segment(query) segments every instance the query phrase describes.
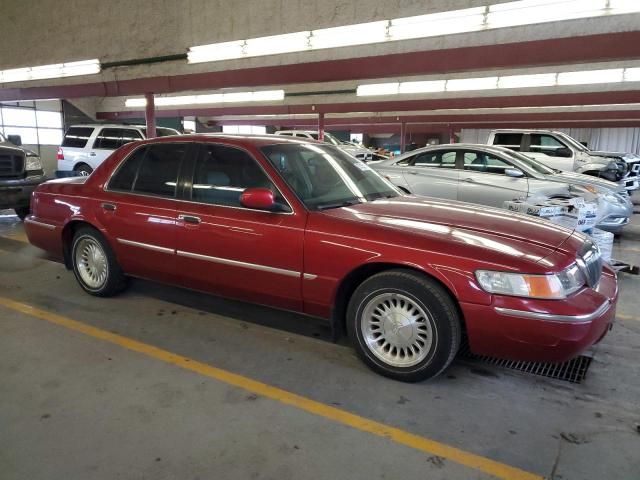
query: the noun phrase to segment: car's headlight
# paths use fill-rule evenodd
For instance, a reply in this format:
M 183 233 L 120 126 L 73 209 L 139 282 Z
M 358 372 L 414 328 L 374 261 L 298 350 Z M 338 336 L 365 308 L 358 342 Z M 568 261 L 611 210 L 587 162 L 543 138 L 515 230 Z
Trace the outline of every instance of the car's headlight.
M 36 156 L 27 156 L 26 159 L 25 171 L 31 171 L 42 170 L 42 164 L 40 158 Z
M 482 270 L 476 271 L 476 277 L 482 289 L 490 293 L 496 294 L 545 299 L 563 299 L 580 289 L 585 283 L 585 279 L 577 264 L 573 264 L 558 274 L 541 275 L 523 274 Z

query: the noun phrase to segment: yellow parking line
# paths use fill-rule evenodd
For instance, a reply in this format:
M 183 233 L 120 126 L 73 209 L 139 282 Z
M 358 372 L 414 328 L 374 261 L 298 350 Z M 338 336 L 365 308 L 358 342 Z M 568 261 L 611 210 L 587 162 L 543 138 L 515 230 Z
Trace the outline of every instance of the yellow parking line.
M 640 321 L 640 317 L 636 316 L 628 315 L 624 314 L 616 313 L 616 318 L 618 318 L 624 320 L 629 320 Z
M 258 381 L 202 363 L 192 359 L 119 335 L 22 303 L 0 296 L 0 305 L 7 308 L 119 346 L 176 366 L 294 407 L 307 412 L 371 434 L 386 438 L 397 443 L 432 455 L 436 455 L 465 466 L 505 480 L 543 480 L 543 477 L 466 451 L 377 422 Z

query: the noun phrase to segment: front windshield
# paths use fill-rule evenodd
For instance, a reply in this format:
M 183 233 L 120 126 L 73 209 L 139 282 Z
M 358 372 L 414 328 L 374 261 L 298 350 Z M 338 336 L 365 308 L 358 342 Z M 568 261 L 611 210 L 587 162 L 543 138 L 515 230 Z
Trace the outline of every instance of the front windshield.
M 263 147 L 261 151 L 308 209 L 319 210 L 344 206 L 371 201 L 381 198 L 389 198 L 399 196 L 399 191 L 389 182 L 384 179 L 363 162 L 330 145 L 294 144 L 280 144 Z
M 550 175 L 556 173 L 556 170 L 552 169 L 541 162 L 533 158 L 527 156 L 521 153 L 509 150 L 508 152 L 503 153 L 524 164 L 529 168 L 538 173 L 545 175 Z
M 589 149 L 579 142 L 572 137 L 563 133 L 559 133 L 559 137 L 560 136 L 566 141 L 570 143 L 576 148 L 580 151 L 585 152 L 589 151 Z

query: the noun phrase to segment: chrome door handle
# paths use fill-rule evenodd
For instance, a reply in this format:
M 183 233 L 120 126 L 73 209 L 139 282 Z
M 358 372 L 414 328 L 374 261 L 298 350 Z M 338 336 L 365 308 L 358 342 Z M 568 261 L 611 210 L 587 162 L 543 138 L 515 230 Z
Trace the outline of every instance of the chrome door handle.
M 111 211 L 115 211 L 117 207 L 116 206 L 116 205 L 109 203 L 102 203 L 101 206 L 104 209 L 102 210 Z
M 186 223 L 197 224 L 201 223 L 201 219 L 199 217 L 190 215 L 184 215 L 182 214 L 178 216 L 178 220 L 184 221 Z
M 409 171 L 408 173 L 412 175 L 417 175 L 420 173 L 416 171 Z
M 475 180 L 472 178 L 467 178 L 463 180 L 464 182 L 471 183 L 475 183 Z

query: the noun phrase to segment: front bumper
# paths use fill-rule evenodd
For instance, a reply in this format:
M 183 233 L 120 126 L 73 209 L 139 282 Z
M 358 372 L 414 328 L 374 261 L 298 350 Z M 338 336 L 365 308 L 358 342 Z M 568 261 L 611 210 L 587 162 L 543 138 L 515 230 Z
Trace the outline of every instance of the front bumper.
M 615 272 L 606 265 L 596 290 L 587 288 L 564 300 L 538 300 L 494 295 L 491 305 L 481 305 L 461 302 L 461 307 L 464 314 L 471 351 L 477 354 L 522 361 L 562 362 L 573 358 L 603 338 L 614 320 L 618 293 Z
M 21 179 L 0 179 L 0 209 L 27 207 L 30 205 L 30 198 L 32 193 L 38 185 L 46 180 L 46 177 L 42 175 L 28 177 Z

